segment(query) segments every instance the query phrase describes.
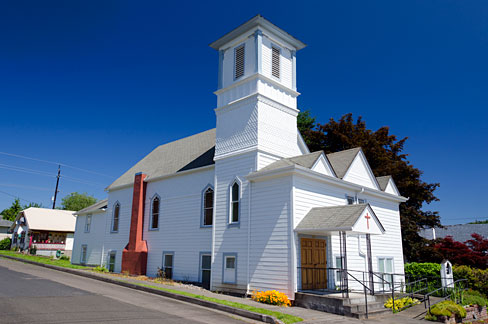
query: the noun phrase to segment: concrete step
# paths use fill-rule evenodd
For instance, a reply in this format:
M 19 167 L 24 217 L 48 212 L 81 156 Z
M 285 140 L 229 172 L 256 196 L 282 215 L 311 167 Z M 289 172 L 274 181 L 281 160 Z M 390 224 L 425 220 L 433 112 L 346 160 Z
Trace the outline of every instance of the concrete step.
M 392 313 L 391 309 L 385 308 L 382 309 L 370 310 L 368 308 L 368 313 L 367 315 L 365 311 L 354 313 L 353 313 L 349 316 L 359 319 L 363 319 L 370 318 L 379 317 L 383 315 L 390 314 Z
M 364 302 L 363 304 L 345 305 L 344 306 L 345 309 L 352 313 L 359 312 L 365 312 L 366 310 L 366 305 Z M 367 305 L 368 311 L 376 310 L 381 309 L 379 310 L 385 309 L 384 304 L 380 302 L 375 302 L 369 303 L 369 301 Z

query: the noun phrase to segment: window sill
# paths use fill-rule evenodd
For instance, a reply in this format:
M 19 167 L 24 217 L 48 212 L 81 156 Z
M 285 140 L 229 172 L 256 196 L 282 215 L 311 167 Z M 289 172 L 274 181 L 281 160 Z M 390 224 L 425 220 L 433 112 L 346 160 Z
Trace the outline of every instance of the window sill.
M 148 231 L 159 231 L 159 228 L 149 228 Z
M 212 225 L 200 225 L 200 228 L 211 228 L 214 226 Z
M 227 226 L 229 228 L 235 227 L 240 228 L 240 222 L 234 222 L 232 223 L 228 223 Z

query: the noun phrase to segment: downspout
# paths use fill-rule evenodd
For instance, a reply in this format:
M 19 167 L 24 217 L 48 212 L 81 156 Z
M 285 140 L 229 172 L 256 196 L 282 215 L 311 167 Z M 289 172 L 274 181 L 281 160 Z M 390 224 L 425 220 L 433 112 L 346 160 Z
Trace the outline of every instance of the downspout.
M 247 282 L 246 295 L 250 295 L 250 249 L 251 229 L 251 207 L 252 187 L 252 181 L 249 181 L 249 188 L 248 209 L 248 228 L 247 249 Z

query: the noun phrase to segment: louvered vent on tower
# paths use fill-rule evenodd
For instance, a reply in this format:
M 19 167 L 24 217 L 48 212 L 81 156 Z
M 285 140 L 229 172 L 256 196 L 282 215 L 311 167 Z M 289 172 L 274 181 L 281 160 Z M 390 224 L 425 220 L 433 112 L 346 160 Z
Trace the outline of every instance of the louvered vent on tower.
M 272 49 L 272 76 L 277 77 L 275 78 L 280 78 L 280 49 L 276 47 L 273 46 Z
M 235 49 L 235 79 L 237 79 L 243 76 L 244 74 L 244 56 L 245 50 L 244 45 L 242 45 L 236 48 Z

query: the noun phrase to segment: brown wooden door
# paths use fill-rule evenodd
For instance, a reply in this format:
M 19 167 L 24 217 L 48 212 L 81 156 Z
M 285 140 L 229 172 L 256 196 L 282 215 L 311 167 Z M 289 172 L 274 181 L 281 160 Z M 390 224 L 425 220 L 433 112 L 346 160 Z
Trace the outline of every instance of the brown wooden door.
M 320 289 L 325 289 L 327 286 L 327 277 L 326 246 L 326 241 L 322 239 L 301 238 L 301 258 L 302 290 Z

